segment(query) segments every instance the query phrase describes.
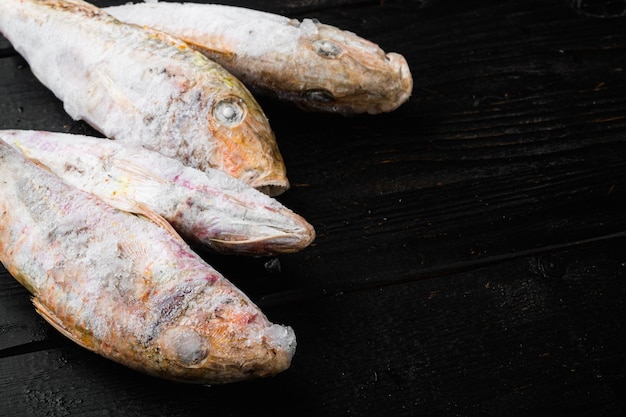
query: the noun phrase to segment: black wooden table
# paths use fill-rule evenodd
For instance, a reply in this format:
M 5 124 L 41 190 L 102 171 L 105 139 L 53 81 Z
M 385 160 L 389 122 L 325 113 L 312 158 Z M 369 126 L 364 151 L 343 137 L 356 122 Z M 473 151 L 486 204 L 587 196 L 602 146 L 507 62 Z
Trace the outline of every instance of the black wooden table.
M 212 387 L 171 383 L 139 374 L 89 352 L 60 336 L 35 313 L 26 291 L 0 266 L 0 416 L 351 416 L 617 416 L 626 413 L 626 22 L 624 1 L 512 0 L 361 1 L 353 0 L 250 1 L 224 1 L 299 18 L 311 17 L 355 32 L 407 57 L 416 83 L 412 99 L 397 111 L 385 115 L 347 117 L 305 113 L 269 99 L 259 99 L 276 133 L 293 187 L 278 199 L 307 218 L 319 233 L 315 244 L 300 253 L 272 259 L 200 254 L 253 298 L 273 321 L 292 325 L 298 336 L 298 349 L 291 368 L 276 378 Z M 3 38 L 0 42 L 0 127 L 94 133 L 87 125 L 69 119 L 58 100 L 35 79 L 22 59 Z M 126 2 L 100 0 L 93 3 L 104 6 Z

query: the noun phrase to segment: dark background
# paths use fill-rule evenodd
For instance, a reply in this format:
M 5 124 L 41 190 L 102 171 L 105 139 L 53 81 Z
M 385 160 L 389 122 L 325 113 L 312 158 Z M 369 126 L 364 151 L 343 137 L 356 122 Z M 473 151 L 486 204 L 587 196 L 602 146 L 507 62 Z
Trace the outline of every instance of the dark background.
M 410 102 L 386 115 L 346 117 L 306 113 L 269 99 L 259 99 L 277 135 L 293 188 L 278 198 L 316 226 L 317 241 L 301 253 L 277 257 L 280 269 L 265 266 L 270 259 L 221 256 L 200 250 L 203 257 L 251 296 L 273 321 L 293 326 L 300 343 L 291 368 L 276 378 L 212 387 L 177 384 L 144 376 L 91 353 L 63 338 L 34 312 L 27 292 L 0 267 L 0 415 L 5 416 L 382 416 L 619 416 L 626 412 L 626 252 L 626 22 L 625 1 L 518 0 L 514 1 L 433 0 L 415 1 L 302 0 L 298 1 L 223 1 L 298 18 L 309 17 L 352 31 L 408 58 L 416 85 Z M 95 134 L 85 123 L 71 121 L 56 98 L 35 79 L 22 58 L 0 36 L 0 129 L 19 128 Z M 98 7 L 126 2 L 100 0 Z

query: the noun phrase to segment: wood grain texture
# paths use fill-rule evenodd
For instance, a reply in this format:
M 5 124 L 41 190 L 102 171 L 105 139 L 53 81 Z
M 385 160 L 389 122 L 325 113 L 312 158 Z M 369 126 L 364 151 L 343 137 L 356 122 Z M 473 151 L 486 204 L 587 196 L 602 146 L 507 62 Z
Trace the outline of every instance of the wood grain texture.
M 377 116 L 344 117 L 304 113 L 285 104 L 259 97 L 276 133 L 293 188 L 279 199 L 311 222 L 317 229 L 316 243 L 301 253 L 277 257 L 280 271 L 265 264 L 272 259 L 219 256 L 198 248 L 200 254 L 259 303 L 271 320 L 294 326 L 299 345 L 291 370 L 272 379 L 225 386 L 202 387 L 173 384 L 141 375 L 80 349 L 48 327 L 33 311 L 27 293 L 0 267 L 0 416 L 148 416 L 243 415 L 364 416 L 503 416 L 617 416 L 626 413 L 625 299 L 626 295 L 626 23 L 618 1 L 525 0 L 514 2 L 468 0 L 394 1 L 313 0 L 223 2 L 297 17 L 313 17 L 355 32 L 407 57 L 416 84 L 411 100 L 395 112 Z M 70 120 L 59 101 L 34 78 L 24 61 L 0 38 L 0 128 L 22 128 L 96 134 L 87 124 Z M 93 3 L 102 7 L 126 2 L 101 0 Z

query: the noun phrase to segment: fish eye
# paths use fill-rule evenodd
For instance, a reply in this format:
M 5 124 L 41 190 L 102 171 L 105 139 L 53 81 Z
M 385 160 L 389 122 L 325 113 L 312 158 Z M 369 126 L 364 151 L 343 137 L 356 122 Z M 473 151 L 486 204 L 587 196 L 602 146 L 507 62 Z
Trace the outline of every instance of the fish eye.
M 313 89 L 311 90 L 307 90 L 304 94 L 307 99 L 314 102 L 323 103 L 329 103 L 334 101 L 335 97 L 329 91 L 322 89 Z
M 321 39 L 313 41 L 313 45 L 316 49 L 316 52 L 321 56 L 325 58 L 338 58 L 343 52 L 342 48 L 334 42 L 327 40 Z
M 218 102 L 213 109 L 213 115 L 223 125 L 231 127 L 239 124 L 244 120 L 246 113 L 246 109 L 242 99 L 234 97 L 229 97 Z
M 169 352 L 173 353 L 178 362 L 184 366 L 193 367 L 201 364 L 209 355 L 208 341 L 193 330 L 184 328 L 182 329 L 173 329 L 165 333 L 163 345 Z

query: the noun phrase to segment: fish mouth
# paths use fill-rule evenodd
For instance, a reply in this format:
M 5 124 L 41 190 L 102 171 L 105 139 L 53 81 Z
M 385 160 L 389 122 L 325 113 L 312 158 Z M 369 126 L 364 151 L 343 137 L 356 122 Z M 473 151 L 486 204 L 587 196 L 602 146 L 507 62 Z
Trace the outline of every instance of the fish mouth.
M 371 78 L 365 82 L 358 84 L 358 88 L 352 85 L 343 88 L 327 89 L 322 85 L 314 86 L 298 95 L 294 94 L 283 93 L 282 96 L 288 99 L 293 96 L 297 97 L 296 101 L 303 110 L 314 111 L 331 112 L 346 115 L 366 113 L 373 115 L 393 111 L 406 102 L 412 94 L 413 86 L 413 80 L 409 66 L 403 55 L 393 52 L 384 54 L 381 50 L 381 54 L 371 68 Z
M 223 379 L 213 381 L 217 383 L 225 383 L 274 376 L 288 369 L 295 353 L 297 344 L 295 332 L 291 327 L 272 323 L 261 313 L 255 314 L 247 314 L 230 316 L 230 323 L 220 322 L 210 335 L 210 341 L 214 356 L 209 358 L 200 366 L 206 366 L 210 369 L 216 367 L 225 373 Z M 223 319 L 229 317 L 228 306 L 219 312 Z
M 278 324 L 271 324 L 259 333 L 256 341 L 254 335 L 250 335 L 250 341 L 252 345 L 256 344 L 259 351 L 259 356 L 249 358 L 242 364 L 238 358 L 239 363 L 231 364 L 236 372 L 240 372 L 240 377 L 227 382 L 235 382 L 238 380 L 263 378 L 272 377 L 287 370 L 291 365 L 292 360 L 295 353 L 297 344 L 294 330 L 289 326 L 285 326 Z
M 272 323 L 261 313 L 236 314 L 231 317 L 227 306 L 220 310 L 220 316 L 215 327 L 208 332 L 197 332 L 181 326 L 182 332 L 177 328 L 164 332 L 158 343 L 163 352 L 167 352 L 166 366 L 155 369 L 136 369 L 163 378 L 184 383 L 201 384 L 223 384 L 274 376 L 288 369 L 295 354 L 297 344 L 295 332 L 291 327 Z
M 302 250 L 311 244 L 314 240 L 316 235 L 314 227 L 301 217 L 296 215 L 297 226 L 295 226 L 289 230 L 279 230 L 275 227 L 271 226 L 265 227 L 273 229 L 265 233 L 265 235 L 254 238 L 246 238 L 242 239 L 235 236 L 231 238 L 213 239 L 210 240 L 210 245 L 215 248 L 225 252 L 230 252 L 260 256 L 267 256 L 283 254 L 294 253 Z M 264 233 L 260 230 L 259 234 Z
M 289 326 L 285 326 L 278 324 L 272 324 L 264 330 L 262 338 L 263 342 L 276 354 L 272 363 L 273 366 L 268 370 L 268 375 L 275 375 L 286 370 L 290 367 L 292 359 L 295 354 L 297 344 L 294 330 Z
M 400 54 L 391 52 L 391 53 L 386 54 L 386 59 L 393 71 L 397 80 L 397 88 L 393 90 L 389 96 L 389 100 L 381 106 L 380 111 L 385 112 L 393 111 L 408 100 L 412 93 L 413 85 L 413 80 L 408 63 L 404 57 Z
M 265 116 L 259 111 L 256 118 L 249 121 L 249 128 L 242 131 L 240 135 L 241 139 L 240 142 L 244 144 L 249 143 L 256 143 L 255 147 L 246 149 L 246 147 L 242 145 L 241 159 L 248 162 L 243 164 L 236 177 L 250 186 L 272 197 L 278 196 L 288 190 L 290 186 L 286 173 L 286 169 L 284 162 L 274 135 Z
M 285 175 L 275 174 L 266 175 L 246 181 L 250 186 L 267 195 L 273 197 L 280 195 L 289 189 L 290 185 L 288 180 Z
M 286 370 L 290 367 L 292 359 L 295 354 L 297 344 L 294 330 L 289 326 L 267 323 L 270 325 L 263 327 L 257 334 L 253 330 L 249 336 L 251 343 L 258 343 L 260 355 L 249 362 L 243 370 L 250 372 L 250 377 L 255 378 L 273 376 Z
M 381 75 L 376 85 L 372 85 L 371 91 L 364 91 L 361 98 L 353 97 L 354 102 L 352 109 L 353 113 L 360 113 L 365 112 L 372 115 L 389 112 L 395 110 L 407 101 L 412 93 L 413 85 L 413 81 L 409 66 L 403 55 L 393 52 L 385 54 L 384 58 L 386 70 Z
M 137 363 L 139 369 L 151 374 L 175 381 L 200 384 L 220 384 L 271 376 L 287 370 L 296 351 L 296 334 L 290 326 L 270 322 L 260 309 L 242 292 L 225 279 L 219 280 L 206 284 L 205 288 L 187 296 L 177 291 L 164 297 L 164 306 L 176 302 L 176 316 L 169 312 L 159 318 L 158 327 L 150 343 L 155 353 L 152 363 Z M 179 286 L 184 289 L 188 284 Z
M 366 112 L 372 115 L 389 112 L 395 110 L 407 101 L 412 93 L 413 85 L 413 81 L 409 66 L 403 55 L 392 52 L 384 55 L 384 59 L 386 67 L 384 79 L 378 81 L 378 86 L 387 86 L 384 88 L 374 87 L 371 92 L 365 92 L 364 97 L 362 102 L 355 98 L 354 112 Z
M 225 163 L 213 167 L 228 174 L 251 187 L 271 197 L 279 196 L 290 188 L 290 184 L 286 175 L 286 170 L 281 156 L 276 147 L 270 150 L 264 149 L 255 150 L 252 152 L 247 152 L 247 154 L 260 154 L 265 155 L 263 159 L 252 157 L 245 155 L 239 159 L 246 159 L 252 163 L 236 165 L 229 163 Z M 224 157 L 223 159 L 230 162 L 229 157 Z M 223 154 L 228 155 L 224 151 Z

